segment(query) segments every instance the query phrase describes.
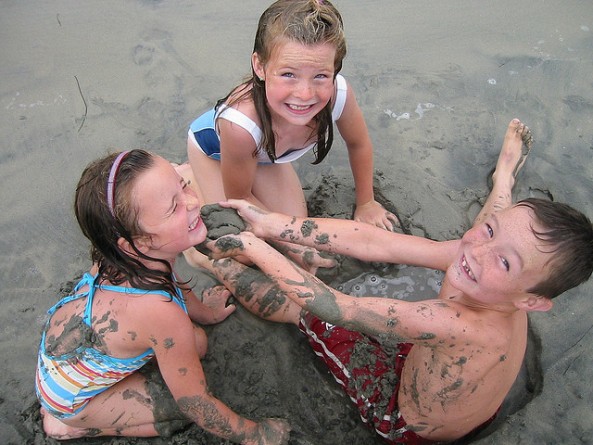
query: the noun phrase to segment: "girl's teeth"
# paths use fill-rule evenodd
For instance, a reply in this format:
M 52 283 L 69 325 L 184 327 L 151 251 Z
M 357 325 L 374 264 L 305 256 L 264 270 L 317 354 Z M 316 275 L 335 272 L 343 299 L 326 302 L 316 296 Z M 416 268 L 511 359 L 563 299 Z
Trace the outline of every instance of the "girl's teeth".
M 305 106 L 289 105 L 290 108 L 297 111 L 302 111 L 307 109 L 311 107 L 307 105 Z

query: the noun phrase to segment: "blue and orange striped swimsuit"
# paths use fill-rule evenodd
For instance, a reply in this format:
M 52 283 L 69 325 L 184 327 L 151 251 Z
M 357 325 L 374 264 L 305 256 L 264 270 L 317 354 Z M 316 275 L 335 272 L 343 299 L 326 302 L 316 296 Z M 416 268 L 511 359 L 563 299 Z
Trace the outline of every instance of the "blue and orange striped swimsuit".
M 55 311 L 68 302 L 82 298 L 87 298 L 83 319 L 84 323 L 91 327 L 93 299 L 97 288 L 127 294 L 156 294 L 171 298 L 170 294 L 163 291 L 138 289 L 118 286 L 95 284 L 95 277 L 86 272 L 74 289 L 72 295 L 65 297 L 48 310 L 49 318 L 42 336 L 39 351 L 35 384 L 37 396 L 42 406 L 53 416 L 62 419 L 74 416 L 84 409 L 92 398 L 139 369 L 154 356 L 154 351 L 150 348 L 138 356 L 129 358 L 118 358 L 106 355 L 90 347 L 82 345 L 73 351 L 59 356 L 49 355 L 46 350 L 46 330 Z M 177 295 L 173 299 L 187 314 L 187 309 L 180 289 L 177 287 Z M 88 286 L 88 290 L 78 293 L 84 285 Z

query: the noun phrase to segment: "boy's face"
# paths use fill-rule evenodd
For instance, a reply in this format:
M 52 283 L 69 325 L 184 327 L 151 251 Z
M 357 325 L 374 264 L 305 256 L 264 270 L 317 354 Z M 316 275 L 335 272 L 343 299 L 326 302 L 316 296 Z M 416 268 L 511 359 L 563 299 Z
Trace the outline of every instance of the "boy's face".
M 527 291 L 548 275 L 548 261 L 551 257 L 551 246 L 545 244 L 534 236 L 533 229 L 539 231 L 543 230 L 534 220 L 533 212 L 526 206 L 515 206 L 494 214 L 481 224 L 471 229 L 463 236 L 457 256 L 448 271 L 451 284 L 469 298 L 481 304 L 511 306 L 530 295 Z

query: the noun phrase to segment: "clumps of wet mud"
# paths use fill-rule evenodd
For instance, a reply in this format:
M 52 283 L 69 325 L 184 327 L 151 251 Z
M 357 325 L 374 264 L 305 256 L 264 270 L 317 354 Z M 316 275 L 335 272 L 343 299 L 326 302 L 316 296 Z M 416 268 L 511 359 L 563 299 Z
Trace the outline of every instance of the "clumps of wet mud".
M 325 217 L 347 219 L 352 219 L 354 214 L 355 208 L 354 197 L 355 195 L 353 186 L 347 176 L 324 175 L 316 189 L 311 193 L 307 200 L 308 212 L 310 216 L 317 217 Z M 394 214 L 398 218 L 399 226 L 394 229 L 400 233 L 410 233 L 405 219 L 403 219 L 395 205 L 382 191 L 385 179 L 383 173 L 376 172 L 373 185 L 375 200 L 381 204 L 386 210 Z
M 206 241 L 194 247 L 204 254 L 208 254 L 210 251 L 205 244 L 210 241 L 218 239 L 226 235 L 236 235 L 245 230 L 246 226 L 244 222 L 235 209 L 222 207 L 218 204 L 202 205 L 201 212 L 202 219 L 208 230 Z

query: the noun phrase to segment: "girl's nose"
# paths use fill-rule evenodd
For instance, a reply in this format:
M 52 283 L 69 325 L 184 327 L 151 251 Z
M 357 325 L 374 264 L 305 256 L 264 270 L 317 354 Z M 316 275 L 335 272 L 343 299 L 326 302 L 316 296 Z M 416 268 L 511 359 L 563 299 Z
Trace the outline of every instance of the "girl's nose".
M 187 193 L 185 197 L 185 203 L 188 210 L 192 210 L 200 206 L 200 203 L 197 197 L 192 193 Z
M 299 99 L 304 100 L 309 100 L 313 96 L 313 92 L 314 90 L 310 83 L 307 81 L 303 81 L 299 83 L 296 93 L 296 95 Z

